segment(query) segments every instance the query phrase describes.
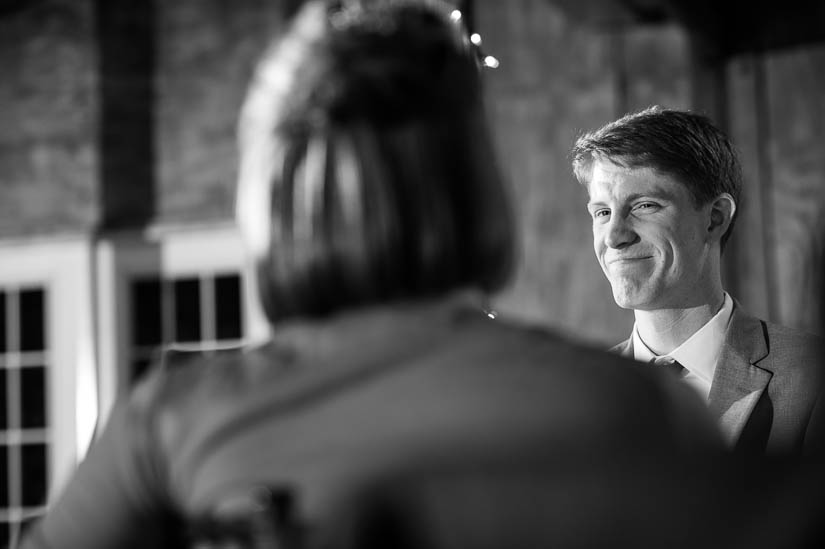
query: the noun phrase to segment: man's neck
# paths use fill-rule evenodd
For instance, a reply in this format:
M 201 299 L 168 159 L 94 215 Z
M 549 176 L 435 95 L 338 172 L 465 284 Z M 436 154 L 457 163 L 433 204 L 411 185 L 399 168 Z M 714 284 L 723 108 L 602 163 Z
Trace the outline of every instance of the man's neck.
M 724 293 L 720 293 L 717 298 L 688 308 L 663 309 L 649 311 L 635 310 L 636 328 L 642 340 L 649 349 L 658 355 L 663 355 L 671 352 L 677 348 L 708 322 L 722 307 L 724 303 Z

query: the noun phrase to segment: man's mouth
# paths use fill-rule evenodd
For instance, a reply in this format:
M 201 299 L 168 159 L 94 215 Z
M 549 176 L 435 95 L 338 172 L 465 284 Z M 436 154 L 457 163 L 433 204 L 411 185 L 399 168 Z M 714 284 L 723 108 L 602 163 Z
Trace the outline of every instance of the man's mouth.
M 615 257 L 608 260 L 606 264 L 610 265 L 614 264 L 631 263 L 637 262 L 653 258 L 651 256 L 623 256 L 619 257 Z

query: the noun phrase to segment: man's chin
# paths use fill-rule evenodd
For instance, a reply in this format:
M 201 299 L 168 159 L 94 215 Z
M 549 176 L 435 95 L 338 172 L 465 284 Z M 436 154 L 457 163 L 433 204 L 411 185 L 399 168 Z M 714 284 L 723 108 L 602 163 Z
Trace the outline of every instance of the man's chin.
M 617 306 L 624 309 L 635 310 L 645 310 L 650 308 L 650 301 L 649 297 L 645 295 L 641 295 L 637 292 L 618 291 L 614 290 L 613 293 L 614 300 Z

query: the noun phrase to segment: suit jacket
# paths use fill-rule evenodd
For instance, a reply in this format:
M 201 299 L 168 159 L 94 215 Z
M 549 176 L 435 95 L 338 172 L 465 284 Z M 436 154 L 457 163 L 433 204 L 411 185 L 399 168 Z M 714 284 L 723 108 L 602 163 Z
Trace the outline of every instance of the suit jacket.
M 816 420 L 812 421 L 813 410 L 823 408 L 818 401 L 822 392 L 822 371 L 825 366 L 824 343 L 822 338 L 761 320 L 746 314 L 736 302 L 711 386 L 708 404 L 726 438 L 737 450 L 775 455 L 794 455 L 807 452 L 809 448 L 822 448 L 823 426 Z M 610 350 L 632 358 L 633 354 L 632 337 Z

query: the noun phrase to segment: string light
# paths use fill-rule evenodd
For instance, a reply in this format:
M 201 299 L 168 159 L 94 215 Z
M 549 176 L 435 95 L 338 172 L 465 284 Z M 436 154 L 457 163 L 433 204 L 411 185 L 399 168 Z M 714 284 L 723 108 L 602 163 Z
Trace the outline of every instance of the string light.
M 485 67 L 492 68 L 497 68 L 500 64 L 497 58 L 493 57 L 494 56 L 486 55 L 483 60 L 483 64 Z
M 481 49 L 482 39 L 479 33 L 473 33 L 469 36 L 469 40 L 477 49 L 477 54 L 482 66 L 489 68 L 497 68 L 500 64 L 498 59 L 490 55 L 484 55 Z M 462 14 L 460 10 L 456 9 L 450 13 L 450 19 L 455 23 L 459 23 L 462 19 Z

